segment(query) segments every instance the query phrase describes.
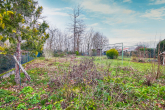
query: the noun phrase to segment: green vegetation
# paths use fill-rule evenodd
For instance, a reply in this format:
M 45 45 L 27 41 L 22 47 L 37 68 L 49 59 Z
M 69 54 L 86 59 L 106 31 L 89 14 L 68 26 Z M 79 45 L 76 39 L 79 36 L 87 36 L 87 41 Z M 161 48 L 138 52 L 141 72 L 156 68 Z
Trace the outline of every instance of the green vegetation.
M 79 53 L 77 50 L 75 53 L 78 57 Z
M 161 73 L 158 79 L 155 79 L 155 72 L 157 72 L 158 66 L 150 63 L 141 63 L 133 62 L 125 60 L 122 66 L 122 61 L 117 59 L 107 59 L 104 55 L 104 57 L 96 57 L 91 58 L 87 57 L 77 57 L 81 60 L 75 59 L 79 63 L 74 63 L 69 61 L 63 62 L 61 64 L 62 58 L 59 58 L 56 62 L 54 66 L 56 66 L 56 70 L 50 71 L 49 67 L 43 68 L 34 68 L 27 71 L 32 79 L 30 83 L 25 80 L 25 75 L 21 72 L 21 79 L 22 85 L 27 84 L 21 89 L 15 89 L 16 86 L 14 82 L 14 75 L 12 75 L 6 79 L 2 79 L 0 85 L 0 107 L 4 109 L 45 109 L 52 110 L 56 109 L 59 110 L 64 109 L 68 110 L 83 109 L 87 110 L 92 109 L 92 110 L 109 109 L 159 109 L 163 109 L 165 104 L 165 70 L 162 65 L 160 68 Z M 45 62 L 44 58 L 38 58 L 40 62 L 44 63 Z M 50 62 L 54 59 L 47 61 Z
M 115 49 L 111 49 L 107 51 L 106 54 L 109 59 L 116 59 L 117 58 L 119 54 L 117 50 Z
M 39 20 L 43 9 L 43 7 L 38 5 L 38 2 L 37 2 L 33 0 L 23 0 L 25 1 L 19 0 L 4 0 L 0 2 L 0 10 L 1 8 L 0 15 L 0 34 L 1 32 L 0 38 L 0 42 L 4 42 L 8 40 L 10 42 L 10 46 L 6 46 L 5 42 L 3 46 L 0 46 L 0 50 L 1 54 L 8 54 L 13 55 L 16 53 L 17 57 L 16 55 L 17 60 L 20 60 L 17 58 L 21 58 L 20 51 L 21 53 L 21 49 L 24 50 L 29 51 L 31 56 L 32 56 L 36 57 L 38 54 L 38 52 L 42 52 L 43 47 L 45 42 L 49 37 L 49 33 L 48 35 L 45 30 L 49 28 L 48 24 L 44 21 L 41 23 L 38 22 L 38 18 Z M 16 73 L 15 77 L 16 76 L 15 80 L 18 85 L 20 81 L 19 76 L 20 78 L 19 72 L 19 68 L 18 64 L 14 63 L 18 66 L 15 67 Z M 22 42 L 21 44 L 22 40 L 26 41 L 23 44 Z M 28 74 L 25 76 L 28 77 Z M 30 80 L 30 77 L 27 79 Z
M 161 52 L 164 52 L 165 50 L 165 39 L 161 41 L 157 44 L 156 52 L 158 53 L 158 50 Z M 160 48 L 159 46 L 160 43 Z M 159 50 L 159 49 L 160 49 L 161 50 Z

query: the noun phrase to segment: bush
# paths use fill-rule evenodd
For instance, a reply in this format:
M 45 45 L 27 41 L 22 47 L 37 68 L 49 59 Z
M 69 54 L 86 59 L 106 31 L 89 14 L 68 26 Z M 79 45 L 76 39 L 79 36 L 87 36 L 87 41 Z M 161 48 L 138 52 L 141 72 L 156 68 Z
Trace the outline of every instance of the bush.
M 136 62 L 137 60 L 136 56 L 132 56 L 131 58 L 131 62 L 132 61 Z
M 145 60 L 143 59 L 139 59 L 138 62 L 143 62 L 144 64 Z
M 68 54 L 75 54 L 75 52 L 69 51 Z
M 65 74 L 61 74 L 55 77 L 50 78 L 49 86 L 51 87 L 54 86 L 57 88 L 58 88 L 64 84 L 67 83 L 76 84 L 76 85 L 84 83 L 85 84 L 95 84 L 97 83 L 97 79 L 99 80 L 103 79 L 103 73 L 97 70 L 96 66 L 94 62 L 94 61 L 93 57 L 92 59 L 88 58 L 82 58 L 84 59 L 80 60 L 80 64 L 79 65 L 75 64 L 72 67 L 70 66 L 69 74 L 68 75 L 66 71 L 65 73 L 63 69 L 61 72 Z
M 117 50 L 115 49 L 111 49 L 107 51 L 106 54 L 108 58 L 112 59 L 116 59 L 117 58 L 119 54 Z
M 79 52 L 77 51 L 74 53 L 77 55 L 79 55 Z
M 156 51 L 157 54 L 159 49 L 159 52 L 164 52 L 165 50 L 165 39 L 161 41 L 157 44 Z M 160 46 L 159 48 L 159 44 L 160 42 Z
M 66 54 L 63 53 L 59 54 L 59 57 L 64 57 L 65 55 Z
M 63 52 L 57 52 L 59 53 L 54 52 L 54 57 L 64 57 L 65 55 L 65 53 Z

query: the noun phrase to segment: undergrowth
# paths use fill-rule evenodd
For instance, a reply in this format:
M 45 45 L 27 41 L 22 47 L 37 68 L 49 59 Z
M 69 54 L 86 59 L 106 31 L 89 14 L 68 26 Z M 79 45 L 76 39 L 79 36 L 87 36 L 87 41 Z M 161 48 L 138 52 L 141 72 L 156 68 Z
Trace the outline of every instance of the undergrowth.
M 97 62 L 101 59 L 89 58 L 83 58 L 76 63 L 68 63 L 70 62 L 63 63 L 55 62 L 54 64 L 58 69 L 52 73 L 49 69 L 39 68 L 35 68 L 27 71 L 32 78 L 31 82 L 27 82 L 25 77 L 23 73 L 21 73 L 21 83 L 24 88 L 18 89 L 14 82 L 14 75 L 12 75 L 6 79 L 2 79 L 0 85 L 0 110 L 7 109 L 11 110 L 16 109 L 16 110 L 25 109 L 43 109 L 53 110 L 55 109 L 60 110 L 64 109 L 69 110 L 90 110 L 113 109 L 141 109 L 139 110 L 145 109 L 149 110 L 160 109 L 160 110 L 165 108 L 165 76 L 163 67 L 159 68 L 161 73 L 157 80 L 155 75 L 158 70 L 156 66 L 151 67 L 151 69 L 146 69 L 142 71 L 136 68 L 129 66 L 130 67 L 123 66 L 117 63 L 115 66 L 110 62 L 105 62 L 105 65 L 101 65 Z

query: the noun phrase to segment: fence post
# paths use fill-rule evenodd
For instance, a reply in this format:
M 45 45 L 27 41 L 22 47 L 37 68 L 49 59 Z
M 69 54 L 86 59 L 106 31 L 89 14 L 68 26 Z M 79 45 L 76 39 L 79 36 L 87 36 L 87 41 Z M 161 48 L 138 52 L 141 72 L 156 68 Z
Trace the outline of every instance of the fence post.
M 145 44 L 144 46 L 144 59 L 145 57 Z
M 123 42 L 122 44 L 122 65 L 123 63 Z
M 67 56 L 68 54 L 68 47 L 67 49 Z
M 89 55 L 89 42 L 88 44 L 88 57 Z
M 20 88 L 21 86 L 21 76 L 20 71 L 20 67 L 19 65 L 19 70 L 20 82 Z M 20 57 L 19 59 L 19 63 L 21 64 L 21 59 Z M 20 56 L 21 58 L 22 52 Z

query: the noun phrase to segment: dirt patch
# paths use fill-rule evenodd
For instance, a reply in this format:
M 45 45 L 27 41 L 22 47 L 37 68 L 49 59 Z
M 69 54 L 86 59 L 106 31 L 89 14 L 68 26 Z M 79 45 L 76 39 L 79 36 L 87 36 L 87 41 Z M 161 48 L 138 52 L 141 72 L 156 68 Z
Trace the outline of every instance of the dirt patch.
M 54 63 L 50 63 L 49 65 L 48 63 L 48 66 L 52 66 L 53 64 Z
M 43 60 L 39 60 L 37 59 L 31 63 L 26 65 L 25 70 L 28 70 L 36 68 L 47 68 L 49 72 L 53 72 L 58 70 L 56 69 L 57 67 L 58 66 L 54 65 L 55 62 L 59 62 L 59 64 L 61 64 L 68 63 L 68 62 L 72 64 L 76 63 L 82 58 L 77 58 L 73 56 L 72 57 L 58 58 L 52 58 L 47 61 Z
M 46 64 L 42 62 L 33 62 L 31 63 L 26 65 L 25 70 L 27 70 L 35 68 L 45 68 Z

